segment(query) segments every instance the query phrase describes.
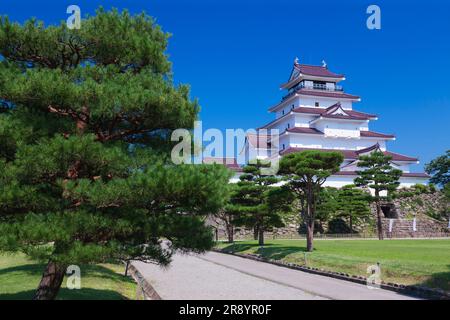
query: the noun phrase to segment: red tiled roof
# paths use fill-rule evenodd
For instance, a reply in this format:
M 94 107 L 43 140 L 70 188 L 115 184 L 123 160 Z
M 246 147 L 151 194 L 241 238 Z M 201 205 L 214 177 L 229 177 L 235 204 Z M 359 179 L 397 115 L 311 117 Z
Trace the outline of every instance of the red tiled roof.
M 407 156 L 400 154 L 387 151 L 385 151 L 384 154 L 392 157 L 392 160 L 397 161 L 418 161 L 418 158 L 415 158 Z
M 360 131 L 360 136 L 363 137 L 367 137 L 384 138 L 395 138 L 395 135 L 388 134 L 384 134 L 376 132 L 370 131 Z
M 295 64 L 294 67 L 300 70 L 301 73 L 307 75 L 321 77 L 342 78 L 344 78 L 344 75 L 335 73 L 330 71 L 325 67 L 321 66 L 308 65 L 304 64 Z
M 377 150 L 380 151 L 380 146 L 378 142 L 377 143 L 369 147 L 357 150 L 358 151 L 355 151 L 358 155 L 370 152 L 371 151 Z
M 349 115 L 357 117 L 362 117 L 373 118 L 377 118 L 377 115 L 373 114 L 370 114 L 357 111 L 351 110 L 345 110 Z
M 314 128 L 300 127 L 293 127 L 295 128 L 290 128 L 285 131 L 295 133 L 312 134 L 322 134 L 324 133 Z
M 293 109 L 293 112 L 299 113 L 303 113 L 314 114 L 322 116 L 329 116 L 327 117 L 331 116 L 326 114 L 333 110 L 331 109 L 337 109 L 337 107 L 340 107 L 340 103 L 337 103 L 327 108 L 309 107 L 300 107 Z M 377 118 L 377 115 L 365 113 L 357 111 L 351 110 L 345 110 L 344 108 L 345 113 L 346 113 L 350 116 L 355 118 L 359 118 L 370 119 Z
M 295 91 L 298 94 L 303 95 L 314 96 L 325 97 L 338 98 L 355 100 L 359 100 L 360 98 L 361 97 L 341 92 L 335 91 L 334 92 L 328 91 L 312 90 L 304 88 L 302 88 Z
M 377 144 L 371 147 L 359 150 L 352 150 L 330 149 L 306 148 L 298 148 L 290 147 L 284 150 L 280 150 L 280 155 L 282 155 L 309 150 L 314 150 L 328 152 L 341 152 L 345 159 L 352 160 L 357 160 L 362 153 L 369 152 L 378 148 Z M 413 162 L 418 161 L 418 159 L 387 151 L 382 152 L 386 155 L 391 156 L 393 161 L 404 161 Z
M 417 177 L 430 178 L 430 176 L 426 173 L 410 173 L 412 172 L 406 173 L 404 172 L 402 175 L 402 176 L 407 177 Z
M 242 171 L 242 169 L 237 162 L 238 161 L 234 158 L 215 158 L 205 157 L 207 158 L 203 158 L 203 163 L 206 164 L 215 164 L 213 163 L 225 165 L 227 168 L 237 172 Z
M 356 120 L 370 120 L 366 117 L 352 116 L 348 115 L 336 114 L 325 114 L 321 115 L 322 118 L 339 119 Z
M 404 177 L 414 177 L 423 178 L 427 178 L 431 177 L 427 174 L 425 173 L 419 173 L 403 172 L 402 175 Z M 338 172 L 333 174 L 333 175 L 350 176 L 356 176 L 358 172 L 354 171 L 340 171 Z

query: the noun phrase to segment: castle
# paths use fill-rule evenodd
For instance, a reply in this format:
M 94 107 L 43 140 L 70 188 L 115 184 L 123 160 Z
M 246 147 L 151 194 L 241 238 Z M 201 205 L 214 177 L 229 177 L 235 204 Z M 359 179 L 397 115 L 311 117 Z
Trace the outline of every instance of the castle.
M 329 177 L 324 185 L 338 188 L 352 183 L 356 176 L 357 164 L 359 156 L 368 154 L 376 150 L 392 157 L 391 164 L 394 168 L 402 170 L 403 174 L 400 180 L 400 187 L 409 187 L 415 184 L 426 184 L 429 177 L 426 173 L 414 173 L 410 171 L 410 165 L 418 163 L 418 158 L 392 152 L 387 150 L 387 142 L 395 140 L 395 135 L 370 131 L 369 126 L 370 121 L 378 120 L 377 115 L 354 110 L 353 103 L 361 101 L 359 97 L 345 92 L 339 83 L 345 79 L 345 75 L 331 72 L 325 63 L 321 66 L 301 64 L 295 59 L 289 79 L 281 88 L 286 90 L 286 94 L 279 103 L 269 108 L 269 112 L 274 113 L 276 119 L 259 128 L 256 134 L 248 134 L 245 141 L 244 151 L 248 160 L 256 159 L 267 159 L 305 150 L 339 151 L 343 154 L 344 158 L 340 171 Z M 266 133 L 273 129 L 278 129 L 279 133 L 278 145 L 275 152 L 271 140 L 271 136 Z

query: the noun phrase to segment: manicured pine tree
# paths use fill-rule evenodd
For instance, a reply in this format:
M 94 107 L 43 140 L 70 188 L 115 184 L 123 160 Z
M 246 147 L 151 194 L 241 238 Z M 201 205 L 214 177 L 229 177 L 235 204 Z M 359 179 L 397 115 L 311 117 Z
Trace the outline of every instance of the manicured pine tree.
M 448 183 L 444 186 L 443 191 L 443 192 L 447 200 L 450 201 L 450 183 Z
M 353 185 L 347 185 L 338 190 L 338 199 L 337 203 L 338 205 L 337 215 L 341 217 L 348 218 L 351 232 L 353 232 L 353 223 L 368 218 L 370 215 L 370 210 L 369 201 L 370 195 L 366 192 L 364 190 L 358 189 Z
M 100 8 L 95 16 L 82 20 L 81 29 L 69 30 L 65 24 L 45 27 L 43 23 L 32 19 L 22 25 L 10 22 L 7 17 L 0 18 L 0 53 L 4 60 L 0 62 L 0 100 L 7 103 L 0 114 L 0 251 L 23 252 L 34 259 L 45 260 L 47 264 L 34 299 L 54 299 L 57 295 L 68 265 L 139 259 L 168 264 L 174 250 L 202 252 L 213 245 L 211 229 L 204 224 L 204 215 L 223 207 L 229 175 L 226 169 L 217 165 L 173 165 L 168 154 L 174 144 L 169 141 L 173 130 L 179 128 L 191 129 L 199 111 L 197 102 L 190 99 L 188 85 L 173 85 L 171 67 L 165 52 L 168 38 L 147 14 L 132 16 L 127 12 L 105 11 Z M 169 240 L 170 247 L 162 246 L 162 239 Z
M 374 192 L 374 195 L 369 198 L 376 204 L 377 216 L 377 231 L 379 239 L 383 240 L 383 235 L 381 215 L 381 202 L 383 198 L 387 199 L 390 193 L 396 190 L 399 185 L 399 179 L 402 175 L 402 171 L 394 168 L 389 164 L 392 157 L 386 155 L 380 151 L 375 151 L 367 155 L 360 156 L 357 166 L 363 170 L 357 172 L 359 176 L 354 181 L 356 186 L 371 188 Z M 382 192 L 386 192 L 386 196 L 383 196 Z
M 282 214 L 289 211 L 289 193 L 282 189 L 273 185 L 280 180 L 273 176 L 263 175 L 262 169 L 267 168 L 270 164 L 260 160 L 257 161 L 248 165 L 243 168 L 244 174 L 242 174 L 230 199 L 230 203 L 227 207 L 227 211 L 234 216 L 234 224 L 238 226 L 244 226 L 253 230 L 257 230 L 259 245 L 264 245 L 264 232 L 269 231 L 274 227 L 280 227 L 284 226 Z
M 343 155 L 338 152 L 327 152 L 321 151 L 309 150 L 307 151 L 297 152 L 289 154 L 283 157 L 280 162 L 280 173 L 285 175 L 286 185 L 298 198 L 300 205 L 300 212 L 303 220 L 307 227 L 307 251 L 313 251 L 314 224 L 316 219 L 316 207 L 320 191 L 323 184 L 330 175 L 339 171 L 340 165 L 343 160 Z
M 339 190 L 335 188 L 329 187 L 324 187 L 320 189 L 316 207 L 316 212 L 315 217 L 319 224 L 319 228 L 323 229 L 323 224 L 331 220 L 335 215 L 339 208 L 339 204 L 338 200 L 339 194 Z
M 430 182 L 439 185 L 443 187 L 449 183 L 450 183 L 450 150 L 447 150 L 445 154 L 440 156 L 433 160 L 429 163 L 425 165 L 425 171 L 433 177 L 430 178 Z
M 219 225 L 223 224 L 225 226 L 225 230 L 227 237 L 228 243 L 234 243 L 234 233 L 235 225 L 236 213 L 233 209 L 232 205 L 230 203 L 230 199 L 235 192 L 237 188 L 236 184 L 231 184 L 231 182 L 228 186 L 228 193 L 226 198 L 224 207 L 222 208 L 212 215 L 212 219 L 215 220 L 216 224 Z

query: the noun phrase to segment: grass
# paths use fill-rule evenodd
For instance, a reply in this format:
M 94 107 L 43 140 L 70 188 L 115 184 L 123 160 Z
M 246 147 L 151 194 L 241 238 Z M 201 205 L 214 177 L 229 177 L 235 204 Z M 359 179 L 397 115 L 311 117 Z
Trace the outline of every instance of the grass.
M 77 290 L 69 290 L 66 286 L 66 278 L 63 282 L 63 285 L 58 295 L 57 299 L 62 300 L 111 300 L 134 299 L 136 296 L 136 285 L 132 279 L 123 275 L 125 266 L 113 264 L 100 264 L 102 265 L 81 266 L 81 289 Z M 0 252 L 0 300 L 24 300 L 31 299 L 39 282 L 44 269 L 44 265 L 27 259 L 24 255 L 2 255 Z
M 409 285 L 413 284 L 446 290 L 450 290 L 450 239 L 440 240 L 428 239 L 426 240 L 319 240 L 314 241 L 315 249 L 312 253 L 306 253 L 306 240 L 269 240 L 264 247 L 259 247 L 256 241 L 244 241 L 233 244 L 221 243 L 217 246 L 227 251 L 257 254 L 267 258 L 319 268 L 330 271 L 342 272 L 354 275 L 367 276 L 367 267 L 380 261 L 383 281 Z

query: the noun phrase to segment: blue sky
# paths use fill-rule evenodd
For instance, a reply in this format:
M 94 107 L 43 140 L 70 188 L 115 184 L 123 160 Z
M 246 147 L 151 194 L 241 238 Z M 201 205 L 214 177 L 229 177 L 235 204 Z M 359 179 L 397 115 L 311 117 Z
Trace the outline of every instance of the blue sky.
M 361 96 L 363 100 L 355 105 L 356 110 L 379 114 L 379 120 L 372 123 L 371 130 L 397 134 L 397 140 L 389 143 L 389 150 L 421 158 L 421 164 L 414 169 L 420 170 L 423 164 L 443 153 L 449 148 L 450 102 L 450 2 L 442 0 L 412 1 L 349 0 L 345 1 L 261 0 L 109 0 L 105 1 L 85 0 L 34 1 L 0 0 L 0 14 L 8 14 L 12 20 L 21 22 L 33 16 L 51 25 L 67 18 L 66 9 L 69 4 L 79 4 L 83 15 L 92 14 L 97 6 L 125 8 L 132 12 L 145 12 L 155 17 L 164 30 L 173 34 L 168 50 L 174 69 L 175 81 L 192 84 L 192 97 L 197 97 L 202 107 L 201 116 L 204 128 L 256 128 L 272 120 L 274 115 L 267 113 L 268 107 L 278 102 L 283 97 L 278 85 L 287 80 L 294 59 L 297 55 L 302 63 L 319 64 L 324 58 L 332 71 L 345 74 L 347 79 L 342 83 L 347 92 Z M 380 5 L 382 15 L 382 30 L 371 30 L 366 29 L 366 8 L 371 4 Z

